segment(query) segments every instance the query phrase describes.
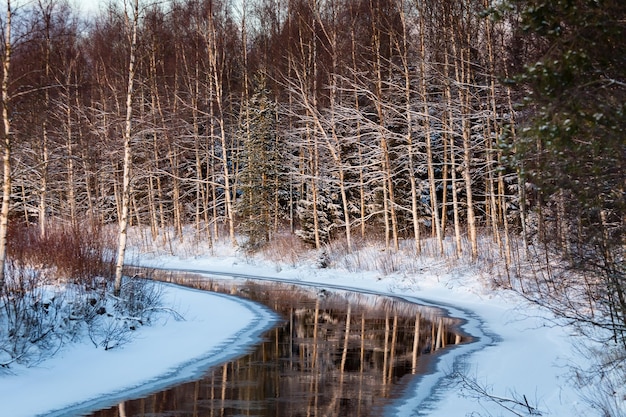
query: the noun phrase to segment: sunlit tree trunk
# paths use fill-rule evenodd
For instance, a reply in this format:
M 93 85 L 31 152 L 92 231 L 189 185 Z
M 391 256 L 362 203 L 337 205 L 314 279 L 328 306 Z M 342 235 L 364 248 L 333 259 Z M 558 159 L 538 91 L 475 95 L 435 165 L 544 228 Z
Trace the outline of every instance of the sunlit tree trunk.
M 332 61 L 330 79 L 330 139 L 325 135 L 328 147 L 338 170 L 340 192 L 344 217 L 344 227 L 346 240 L 346 244 L 348 252 L 352 252 L 351 223 L 348 199 L 346 189 L 346 175 L 341 148 L 341 139 L 338 137 L 335 117 L 337 111 L 336 106 L 338 85 L 337 84 L 338 58 L 339 53 L 337 42 L 337 6 L 334 1 L 331 5 L 332 11 L 331 33 L 329 34 L 320 21 L 320 25 L 325 30 L 327 39 L 330 39 L 331 59 Z
M 471 74 L 470 65 L 469 46 L 457 48 L 455 36 L 451 35 L 451 41 L 454 62 L 455 76 L 457 87 L 460 107 L 461 127 L 463 142 L 463 170 L 462 174 L 465 187 L 467 205 L 466 210 L 468 237 L 471 247 L 471 255 L 472 259 L 477 259 L 478 253 L 476 223 L 474 208 L 473 190 L 471 173 L 472 167 L 472 155 L 473 151 L 471 143 L 471 127 L 469 119 L 470 103 L 470 90 Z M 470 31 L 465 28 L 468 43 L 470 39 Z
M 67 162 L 68 201 L 70 222 L 76 226 L 77 218 L 76 187 L 76 173 L 74 147 L 73 111 L 74 107 L 72 104 L 71 81 L 72 71 L 68 71 L 65 82 L 66 98 L 66 108 L 65 112 L 66 132 Z M 73 67 L 73 61 L 69 68 Z M 88 188 L 88 184 L 86 184 L 87 190 Z
M 372 18 L 373 43 L 375 82 L 375 105 L 380 126 L 380 140 L 381 163 L 383 176 L 383 203 L 385 219 L 385 239 L 386 247 L 390 248 L 392 243 L 395 250 L 399 249 L 399 241 L 394 188 L 394 181 L 388 139 L 384 127 L 386 117 L 383 108 L 383 70 L 381 52 L 381 22 Z M 383 18 L 370 2 L 371 13 L 378 19 Z
M 486 40 L 488 53 L 489 75 L 490 104 L 493 121 L 493 126 L 494 136 L 497 138 L 502 135 L 502 126 L 499 120 L 497 101 L 496 78 L 496 59 L 494 51 L 494 24 L 490 19 L 486 19 Z M 503 225 L 504 231 L 504 256 L 507 273 L 511 262 L 511 252 L 509 228 L 505 187 L 503 173 L 499 168 L 497 171 L 497 199 L 494 191 L 495 187 L 493 182 L 491 186 L 492 194 L 492 205 L 497 213 L 494 220 Z M 502 157 L 502 150 L 495 150 L 496 157 L 494 169 L 503 166 Z M 489 169 L 491 181 L 494 181 L 491 166 Z M 488 152 L 490 152 L 492 147 L 491 139 L 489 137 L 489 147 Z M 488 7 L 488 1 L 485 1 L 483 6 Z M 498 232 L 497 227 L 494 227 L 494 232 Z
M 4 291 L 5 283 L 5 268 L 7 249 L 7 242 L 8 222 L 10 206 L 11 190 L 11 122 L 9 111 L 10 96 L 9 94 L 10 68 L 12 52 L 12 32 L 11 24 L 12 12 L 10 0 L 7 0 L 5 21 L 4 50 L 2 66 L 3 71 L 2 86 L 2 114 L 4 131 L 3 132 L 3 174 L 2 197 L 2 204 L 0 208 L 0 292 Z
M 451 132 L 449 142 L 450 166 L 452 202 L 453 206 L 453 219 L 456 253 L 457 258 L 462 255 L 462 241 L 460 223 L 460 211 L 457 187 L 456 143 L 456 134 L 454 131 L 454 126 L 455 122 L 454 117 L 452 95 L 450 86 L 452 78 L 448 73 L 450 66 L 447 50 L 446 50 L 444 61 L 445 70 L 444 77 L 444 89 L 447 109 L 445 119 L 446 119 L 445 130 Z M 449 43 L 454 42 L 453 38 L 445 36 Z M 448 32 L 446 29 L 445 33 L 447 36 Z
M 40 186 L 39 193 L 38 219 L 40 236 L 43 238 L 46 234 L 47 212 L 48 178 L 49 162 L 49 134 L 48 130 L 49 126 L 50 108 L 50 93 L 48 88 L 45 88 L 44 95 L 44 109 L 41 144 Z M 44 54 L 44 83 L 50 82 L 50 61 L 51 43 L 50 34 L 53 3 L 44 4 L 40 1 L 39 4 L 44 22 L 44 33 L 45 38 L 43 56 Z
M 149 185 L 150 217 L 151 230 L 153 241 L 157 238 L 160 230 L 166 236 L 162 187 L 160 175 L 157 174 L 160 167 L 160 157 L 159 150 L 162 146 L 157 127 L 160 123 L 157 117 L 159 114 L 157 101 L 158 91 L 157 87 L 156 48 L 153 46 L 150 58 L 150 83 L 151 81 L 150 101 L 152 117 L 152 122 L 154 126 L 154 131 L 152 135 L 152 157 L 151 166 L 152 170 L 149 174 Z
M 426 147 L 427 167 L 430 195 L 432 216 L 431 227 L 435 228 L 434 233 L 436 237 L 440 252 L 443 253 L 444 249 L 443 244 L 443 239 L 439 214 L 439 207 L 437 195 L 437 189 L 433 157 L 433 150 L 431 134 L 431 126 L 428 92 L 426 68 L 426 40 L 425 27 L 426 23 L 424 14 L 425 10 L 422 8 L 419 12 L 420 16 L 419 25 L 420 59 L 420 94 L 423 105 L 423 119 L 424 117 L 423 127 Z
M 129 217 L 130 200 L 131 194 L 130 185 L 131 175 L 132 149 L 131 145 L 133 104 L 132 104 L 134 88 L 135 68 L 135 59 L 137 40 L 137 31 L 139 15 L 139 0 L 135 0 L 133 4 L 131 28 L 131 42 L 128 73 L 128 81 L 126 97 L 126 115 L 124 133 L 124 146 L 123 169 L 121 214 L 119 219 L 118 250 L 115 271 L 115 276 L 114 291 L 115 295 L 119 295 L 121 290 L 123 269 L 125 260 L 125 255 L 127 243 L 127 229 Z
M 356 131 L 358 154 L 358 161 L 359 165 L 358 172 L 359 180 L 358 184 L 359 194 L 360 228 L 360 234 L 362 238 L 365 237 L 366 227 L 366 194 L 364 166 L 363 161 L 364 162 L 361 139 L 361 120 L 357 118 L 356 125 Z M 352 74 L 354 87 L 358 85 L 358 72 L 359 66 L 357 56 L 357 42 L 355 29 L 355 25 L 353 22 L 350 29 Z M 358 115 L 360 112 L 359 97 L 358 89 L 354 88 L 354 105 L 355 111 Z M 350 14 L 354 16 L 353 2 L 349 2 Z
M 200 131 L 199 113 L 198 109 L 199 105 L 199 73 L 197 63 L 195 69 L 195 81 L 193 84 L 193 88 L 191 104 L 192 106 L 192 128 L 194 143 L 195 167 L 196 171 L 195 194 L 195 226 L 197 239 L 199 238 L 202 230 L 202 220 L 205 224 L 204 227 L 208 227 L 207 210 L 204 204 L 205 199 L 204 197 L 205 189 L 204 184 L 201 180 L 203 176 L 202 161 L 202 156 L 200 142 L 201 138 Z M 208 237 L 211 242 L 210 233 Z
M 522 159 L 517 165 L 516 169 L 517 181 L 517 191 L 519 219 L 523 244 L 526 254 L 529 254 L 529 247 L 526 216 L 526 183 L 524 164 Z M 506 94 L 507 109 L 510 116 L 509 126 L 511 139 L 512 140 L 514 152 L 517 153 L 516 149 L 518 145 L 516 122 L 512 96 L 510 87 L 505 86 Z M 505 77 L 509 77 L 507 65 L 504 65 Z
M 218 33 L 211 13 L 208 17 L 208 24 L 206 38 L 211 87 L 213 91 L 217 113 L 217 119 L 219 130 L 219 140 L 221 148 L 221 154 L 220 158 L 223 171 L 223 182 L 225 205 L 225 212 L 227 219 L 230 240 L 232 246 L 237 246 L 235 231 L 235 217 L 233 203 L 233 191 L 231 185 L 232 180 L 230 171 L 228 158 L 230 153 L 227 144 L 227 137 L 222 80 L 220 56 L 217 39 Z M 227 52 L 222 50 L 222 54 Z
M 464 165 L 463 170 L 463 178 L 465 183 L 465 187 L 467 203 L 466 211 L 468 232 L 471 248 L 471 254 L 473 259 L 477 258 L 478 254 L 476 223 L 474 208 L 473 190 L 471 173 L 472 165 L 472 159 L 471 130 L 467 114 L 469 103 L 469 92 L 466 91 L 463 95 L 462 104 L 462 114 L 463 148 L 464 149 L 463 158 Z M 470 57 L 462 58 L 466 54 L 461 53 L 462 60 Z
M 408 162 L 408 172 L 411 194 L 411 209 L 415 249 L 418 255 L 421 251 L 420 226 L 420 217 L 418 211 L 418 194 L 416 176 L 416 169 L 414 165 L 414 159 L 413 116 L 411 94 L 412 90 L 411 81 L 411 66 L 409 54 L 409 44 L 408 39 L 409 35 L 405 10 L 405 4 L 404 0 L 396 0 L 402 25 L 402 38 L 399 46 L 404 79 L 404 92 L 406 119 L 407 126 L 406 131 L 406 142 Z
M 306 135 L 310 158 L 310 166 L 309 171 L 312 173 L 310 181 L 310 185 L 312 202 L 312 211 L 314 239 L 316 249 L 320 249 L 322 246 L 322 241 L 320 233 L 320 222 L 318 210 L 319 205 L 318 188 L 317 182 L 319 177 L 318 163 L 319 159 L 318 142 L 307 123 L 307 131 Z
M 95 188 L 95 192 L 97 195 L 97 184 L 94 184 L 95 180 L 95 176 L 89 167 L 87 153 L 87 147 L 85 144 L 85 139 L 83 135 L 83 130 L 79 123 L 78 130 L 78 145 L 85 181 L 85 190 L 87 201 L 87 213 L 89 221 L 93 221 L 97 218 L 97 214 L 95 210 L 93 194 Z M 78 92 L 75 93 L 75 109 L 82 109 Z

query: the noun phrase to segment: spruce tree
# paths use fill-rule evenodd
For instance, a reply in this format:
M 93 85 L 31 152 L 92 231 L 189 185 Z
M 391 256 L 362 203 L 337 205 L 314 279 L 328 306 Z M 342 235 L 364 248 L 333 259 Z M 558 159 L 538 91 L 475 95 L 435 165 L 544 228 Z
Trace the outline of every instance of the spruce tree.
M 517 79 L 519 90 L 525 91 L 521 140 L 515 144 L 516 163 L 524 166 L 526 178 L 535 188 L 536 208 L 540 214 L 540 236 L 550 250 L 556 250 L 576 270 L 601 279 L 590 294 L 605 308 L 603 318 L 593 317 L 582 318 L 609 329 L 626 345 L 626 268 L 624 250 L 626 243 L 626 86 L 626 6 L 622 0 L 563 0 L 553 1 L 532 0 L 511 2 L 519 17 L 519 39 L 529 43 L 534 57 L 527 59 L 524 70 Z
M 240 128 L 240 133 L 243 138 L 244 147 L 243 168 L 241 174 L 241 189 L 242 195 L 238 202 L 238 212 L 241 217 L 239 227 L 240 231 L 247 239 L 244 247 L 248 250 L 256 250 L 269 242 L 273 223 L 277 188 L 281 164 L 277 140 L 276 117 L 276 105 L 271 99 L 263 76 L 258 76 L 255 80 L 255 92 L 248 101 L 244 110 L 243 122 Z

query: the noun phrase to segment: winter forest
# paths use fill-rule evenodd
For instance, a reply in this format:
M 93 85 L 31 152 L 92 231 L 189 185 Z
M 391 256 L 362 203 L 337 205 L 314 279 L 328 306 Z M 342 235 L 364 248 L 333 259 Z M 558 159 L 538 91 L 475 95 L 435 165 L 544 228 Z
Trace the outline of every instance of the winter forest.
M 184 236 L 210 244 L 223 238 L 253 254 L 289 235 L 317 251 L 338 243 L 348 253 L 369 241 L 380 242 L 390 253 L 407 244 L 416 258 L 427 249 L 451 260 L 463 257 L 481 263 L 485 241 L 500 260 L 502 285 L 520 289 L 530 299 L 577 323 L 606 331 L 615 345 L 626 351 L 626 113 L 626 6 L 622 1 L 462 0 L 189 0 L 112 2 L 93 17 L 80 15 L 66 0 L 40 0 L 16 4 L 7 0 L 2 16 L 2 201 L 0 216 L 0 292 L 4 310 L 24 286 L 25 267 L 49 268 L 88 282 L 96 275 L 115 278 L 114 292 L 119 296 L 128 228 L 145 230 L 144 238 L 171 244 Z M 19 356 L 13 344 L 2 355 L 5 366 Z

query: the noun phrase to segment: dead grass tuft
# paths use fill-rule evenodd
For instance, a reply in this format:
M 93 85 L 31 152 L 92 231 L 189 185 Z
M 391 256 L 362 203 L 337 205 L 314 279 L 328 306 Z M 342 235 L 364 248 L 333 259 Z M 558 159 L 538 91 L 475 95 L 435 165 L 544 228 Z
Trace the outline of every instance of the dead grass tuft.
M 298 237 L 290 233 L 282 233 L 273 237 L 273 240 L 262 248 L 260 252 L 263 258 L 276 263 L 285 264 L 289 266 L 294 267 L 298 265 L 302 259 L 302 255 L 308 251 L 306 244 Z

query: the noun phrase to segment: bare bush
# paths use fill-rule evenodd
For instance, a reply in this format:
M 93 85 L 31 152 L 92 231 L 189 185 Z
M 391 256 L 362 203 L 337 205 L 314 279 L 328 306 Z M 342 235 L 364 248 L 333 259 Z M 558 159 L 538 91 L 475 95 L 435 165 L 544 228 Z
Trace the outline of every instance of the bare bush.
M 8 256 L 20 265 L 41 270 L 52 270 L 55 276 L 59 278 L 81 281 L 86 285 L 92 285 L 92 280 L 96 277 L 111 277 L 113 273 L 113 260 L 115 243 L 114 235 L 100 225 L 94 222 L 86 222 L 72 225 L 62 224 L 50 224 L 45 235 L 41 236 L 37 228 L 27 224 L 16 224 L 11 226 L 8 238 L 10 242 Z
M 121 296 L 115 298 L 115 309 L 127 315 L 127 317 L 136 320 L 141 324 L 148 321 L 152 312 L 161 309 L 162 291 L 162 286 L 155 282 L 134 276 L 124 280 L 122 287 Z
M 103 315 L 90 322 L 88 326 L 88 335 L 95 347 L 99 347 L 108 350 L 119 347 L 129 342 L 132 338 L 130 334 L 134 329 L 126 323 L 111 315 Z
M 150 323 L 152 315 L 161 309 L 161 287 L 153 282 L 135 278 L 125 278 L 122 293 L 117 297 L 113 297 L 113 270 L 114 239 L 102 228 L 91 223 L 69 226 L 59 224 L 50 226 L 46 235 L 42 236 L 37 228 L 25 224 L 13 225 L 10 235 L 9 256 L 5 273 L 7 282 L 0 295 L 0 367 L 7 368 L 15 363 L 31 365 L 50 356 L 65 343 L 87 336 L 91 339 L 94 345 L 109 350 L 130 341 L 132 332 L 140 326 Z
M 56 332 L 61 326 L 68 330 L 68 323 L 60 319 L 63 314 L 63 302 L 62 295 L 52 293 L 40 284 L 41 276 L 35 271 L 27 271 L 22 268 L 17 268 L 10 261 L 6 266 L 7 273 L 4 291 L 0 293 L 0 325 L 2 329 L 0 333 L 0 366 L 7 367 L 14 362 L 22 362 L 37 363 L 46 357 L 48 353 L 55 350 L 62 342 L 62 336 Z
M 306 250 L 306 245 L 300 238 L 290 233 L 283 233 L 274 237 L 272 241 L 262 247 L 261 252 L 264 258 L 277 263 L 282 263 L 293 267 L 297 266 L 302 259 L 302 255 Z

